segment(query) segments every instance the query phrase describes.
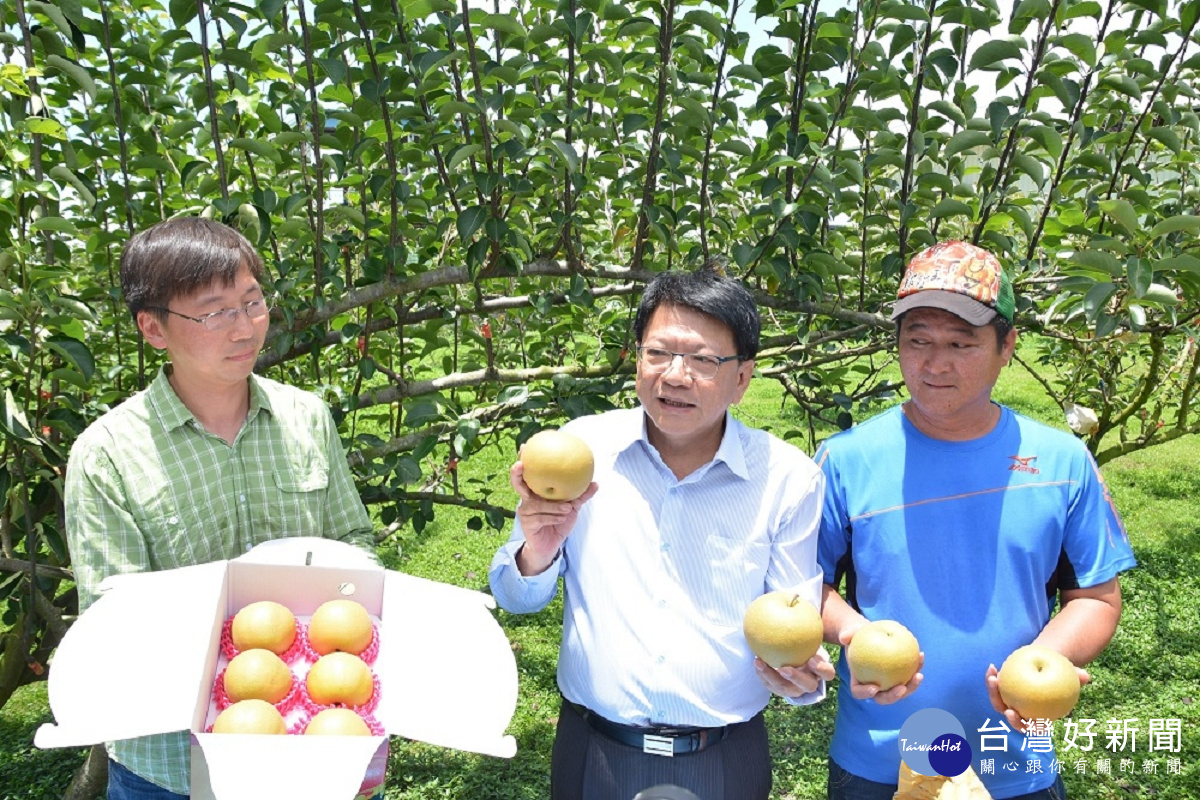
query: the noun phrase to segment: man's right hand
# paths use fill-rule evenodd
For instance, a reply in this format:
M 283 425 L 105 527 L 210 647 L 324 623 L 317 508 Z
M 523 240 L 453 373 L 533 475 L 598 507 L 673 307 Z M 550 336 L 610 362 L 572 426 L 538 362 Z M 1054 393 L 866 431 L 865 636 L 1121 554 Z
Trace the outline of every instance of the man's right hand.
M 562 545 L 574 526 L 580 509 L 598 491 L 598 485 L 593 481 L 581 496 L 569 502 L 547 500 L 535 494 L 524 481 L 524 464 L 519 459 L 510 470 L 510 484 L 522 499 L 516 511 L 526 541 L 516 555 L 516 563 L 522 575 L 529 576 L 543 573 L 553 562 Z

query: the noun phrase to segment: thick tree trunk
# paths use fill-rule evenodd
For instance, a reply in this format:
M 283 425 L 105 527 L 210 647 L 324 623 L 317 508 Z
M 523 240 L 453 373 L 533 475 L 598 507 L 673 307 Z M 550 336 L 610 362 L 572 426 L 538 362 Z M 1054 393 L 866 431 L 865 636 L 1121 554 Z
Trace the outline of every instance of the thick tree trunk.
M 101 800 L 104 796 L 106 791 L 108 774 L 106 749 L 103 744 L 95 744 L 90 750 L 84 762 L 76 772 L 70 784 L 62 796 L 62 800 Z

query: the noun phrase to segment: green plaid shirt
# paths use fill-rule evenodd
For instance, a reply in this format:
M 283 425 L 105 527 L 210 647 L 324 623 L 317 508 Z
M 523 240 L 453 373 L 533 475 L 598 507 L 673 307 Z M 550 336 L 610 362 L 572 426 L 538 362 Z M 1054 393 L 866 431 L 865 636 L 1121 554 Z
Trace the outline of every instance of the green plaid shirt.
M 296 536 L 320 536 L 353 542 L 373 553 L 372 523 L 357 493 L 333 419 L 318 396 L 257 376 L 251 376 L 249 414 L 233 445 L 206 431 L 173 392 L 168 380 L 168 364 L 146 390 L 131 397 L 91 425 L 73 445 L 66 474 L 65 501 L 68 541 L 82 612 L 96 599 L 98 583 L 111 574 L 170 569 L 237 557 L 263 541 Z M 107 743 L 110 756 L 142 777 L 173 792 L 187 795 L 190 790 L 189 733 L 182 732 Z

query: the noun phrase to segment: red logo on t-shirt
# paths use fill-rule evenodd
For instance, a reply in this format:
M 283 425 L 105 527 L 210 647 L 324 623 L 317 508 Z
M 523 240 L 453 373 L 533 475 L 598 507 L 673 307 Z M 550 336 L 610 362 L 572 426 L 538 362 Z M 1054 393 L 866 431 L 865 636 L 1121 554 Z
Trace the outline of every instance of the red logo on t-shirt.
M 1014 462 L 1009 469 L 1011 471 L 1017 471 L 1040 475 L 1040 471 L 1035 467 L 1030 464 L 1037 459 L 1037 455 L 1031 456 L 1024 456 L 1014 455 L 1008 457 Z

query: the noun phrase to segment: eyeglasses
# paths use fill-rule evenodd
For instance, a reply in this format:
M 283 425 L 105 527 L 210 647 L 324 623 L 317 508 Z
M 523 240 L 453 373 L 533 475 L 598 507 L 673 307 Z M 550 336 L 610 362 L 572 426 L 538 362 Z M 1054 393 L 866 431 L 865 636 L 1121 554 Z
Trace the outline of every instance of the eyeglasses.
M 271 307 L 268 301 L 264 297 L 243 304 L 239 307 L 221 309 L 198 317 L 194 317 L 177 312 L 165 307 L 147 307 L 147 310 L 165 312 L 201 324 L 210 332 L 215 332 L 229 327 L 236 323 L 241 313 L 245 313 L 250 320 L 258 320 L 268 315 Z
M 697 379 L 708 380 L 715 378 L 721 365 L 727 362 L 744 360 L 739 356 L 720 356 L 690 353 L 679 353 L 659 348 L 639 346 L 636 349 L 643 366 L 648 370 L 654 372 L 664 372 L 670 369 L 677 357 L 681 359 L 688 374 Z

